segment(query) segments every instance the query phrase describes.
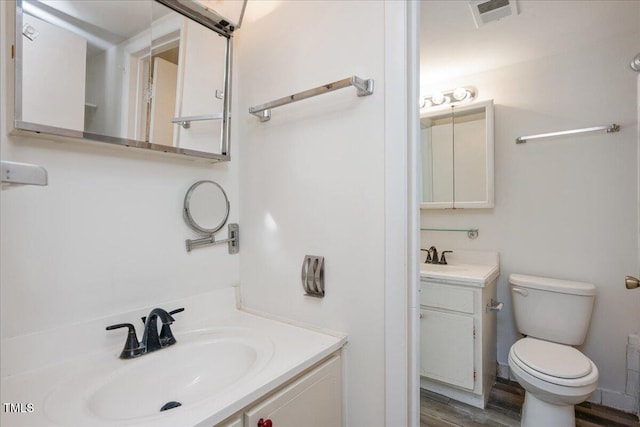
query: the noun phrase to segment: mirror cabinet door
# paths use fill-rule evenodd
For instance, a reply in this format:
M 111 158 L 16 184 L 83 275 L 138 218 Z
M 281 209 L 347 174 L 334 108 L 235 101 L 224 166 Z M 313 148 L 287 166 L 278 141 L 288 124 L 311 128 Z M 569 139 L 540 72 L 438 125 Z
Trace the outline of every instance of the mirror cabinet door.
M 228 100 L 224 99 L 228 86 L 230 36 L 220 34 L 153 0 L 139 0 L 131 2 L 62 0 L 51 2 L 32 0 L 18 0 L 16 6 L 16 129 L 92 140 L 208 158 L 220 161 L 228 160 Z
M 422 209 L 469 208 L 493 208 L 493 114 L 492 101 L 488 101 L 450 108 L 445 111 L 421 115 L 420 143 L 422 170 Z

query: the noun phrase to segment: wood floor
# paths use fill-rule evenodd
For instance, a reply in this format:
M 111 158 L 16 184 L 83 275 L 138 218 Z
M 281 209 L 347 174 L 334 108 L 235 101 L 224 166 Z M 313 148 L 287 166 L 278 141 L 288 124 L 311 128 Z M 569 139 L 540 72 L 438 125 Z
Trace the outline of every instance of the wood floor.
M 524 391 L 517 383 L 502 379 L 498 379 L 491 392 L 489 402 L 486 409 L 482 410 L 421 389 L 420 415 L 421 427 L 474 427 L 481 426 L 504 427 L 520 427 L 520 412 L 524 397 Z M 637 416 L 598 405 L 586 402 L 576 407 L 576 427 L 606 426 L 611 427 L 640 427 Z

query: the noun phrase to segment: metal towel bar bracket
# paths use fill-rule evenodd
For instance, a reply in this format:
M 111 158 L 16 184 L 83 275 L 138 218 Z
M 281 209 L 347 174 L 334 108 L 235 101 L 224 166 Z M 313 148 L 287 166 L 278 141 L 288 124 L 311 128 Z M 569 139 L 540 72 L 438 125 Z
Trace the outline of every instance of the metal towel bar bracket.
M 611 133 L 620 131 L 620 126 L 616 124 L 605 126 L 600 126 L 588 128 L 570 130 L 550 133 L 534 135 L 524 136 L 516 138 L 516 144 L 526 143 L 527 141 L 532 140 L 545 138 L 559 136 L 599 131 L 606 131 L 606 133 Z
M 187 252 L 191 252 L 195 248 L 211 245 L 215 245 L 227 243 L 228 247 L 228 254 L 237 254 L 239 251 L 239 224 L 233 223 L 228 225 L 228 239 L 216 240 L 213 233 L 207 237 L 196 239 L 189 239 L 185 240 Z
M 178 117 L 171 119 L 172 123 L 181 125 L 185 129 L 189 129 L 192 121 L 216 120 L 223 120 L 223 113 L 218 113 L 216 114 L 204 115 L 194 116 L 190 116 Z
M 356 76 L 352 76 L 347 78 L 285 97 L 263 104 L 248 108 L 249 112 L 259 118 L 261 122 L 269 121 L 271 117 L 271 109 L 275 108 L 309 98 L 336 90 L 351 86 L 355 87 L 357 91 L 357 96 L 361 97 L 373 94 L 374 88 L 374 79 L 362 79 Z

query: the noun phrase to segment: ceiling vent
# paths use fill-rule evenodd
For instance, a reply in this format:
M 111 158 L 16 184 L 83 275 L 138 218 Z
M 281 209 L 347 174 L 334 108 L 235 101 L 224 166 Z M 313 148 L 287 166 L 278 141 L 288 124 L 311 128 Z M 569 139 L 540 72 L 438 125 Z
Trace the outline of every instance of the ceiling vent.
M 471 0 L 469 4 L 476 27 L 478 28 L 490 22 L 499 20 L 506 17 L 518 14 L 516 0 Z

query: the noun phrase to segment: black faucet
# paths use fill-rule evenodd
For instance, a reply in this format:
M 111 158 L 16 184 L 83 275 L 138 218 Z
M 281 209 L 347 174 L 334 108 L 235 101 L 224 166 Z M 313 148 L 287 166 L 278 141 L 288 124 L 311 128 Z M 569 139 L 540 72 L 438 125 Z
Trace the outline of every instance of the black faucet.
M 163 347 L 157 329 L 156 319 L 159 318 L 163 324 L 163 328 L 173 323 L 174 319 L 170 314 L 163 309 L 159 308 L 154 308 L 149 314 L 144 321 L 145 323 L 143 337 L 140 345 L 144 350 L 145 353 L 153 352 Z M 173 339 L 173 343 L 175 343 L 175 339 Z M 166 344 L 167 346 L 172 344 Z
M 429 250 L 428 250 L 431 255 L 431 263 L 433 264 L 437 264 L 439 263 L 438 258 L 438 254 L 437 250 L 435 246 L 431 246 Z
M 428 249 L 419 249 L 422 251 L 427 252 L 427 256 L 424 262 L 426 264 L 437 264 L 441 263 L 438 259 L 438 252 L 435 246 L 432 246 Z M 444 263 L 446 264 L 446 260 Z
M 154 308 L 147 316 L 142 318 L 144 325 L 144 331 L 142 341 L 138 342 L 134 326 L 128 323 L 118 324 L 106 327 L 106 331 L 126 327 L 129 329 L 126 342 L 123 350 L 119 358 L 126 359 L 134 358 L 160 349 L 175 344 L 176 340 L 171 331 L 170 326 L 175 319 L 171 315 L 184 311 L 184 307 L 168 312 L 160 308 Z M 157 326 L 157 319 L 161 319 L 162 325 L 161 333 L 158 335 Z

